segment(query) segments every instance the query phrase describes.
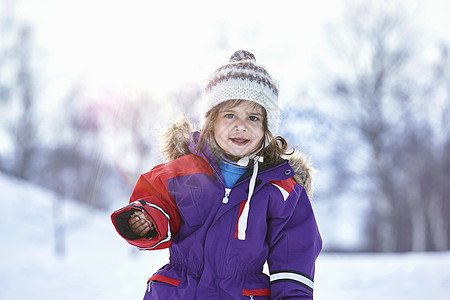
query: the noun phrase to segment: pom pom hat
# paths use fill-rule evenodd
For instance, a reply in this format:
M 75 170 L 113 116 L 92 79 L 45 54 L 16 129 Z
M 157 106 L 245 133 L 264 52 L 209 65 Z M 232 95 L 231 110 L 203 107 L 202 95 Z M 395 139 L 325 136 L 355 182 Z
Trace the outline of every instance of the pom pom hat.
M 280 118 L 280 110 L 277 105 L 278 101 L 278 88 L 276 83 L 265 69 L 256 63 L 255 56 L 250 52 L 243 50 L 238 50 L 231 57 L 229 63 L 219 68 L 214 72 L 206 86 L 204 95 L 206 104 L 206 112 L 220 103 L 230 100 L 247 100 L 258 104 L 265 108 L 267 115 L 267 122 L 269 131 L 275 136 L 278 130 Z

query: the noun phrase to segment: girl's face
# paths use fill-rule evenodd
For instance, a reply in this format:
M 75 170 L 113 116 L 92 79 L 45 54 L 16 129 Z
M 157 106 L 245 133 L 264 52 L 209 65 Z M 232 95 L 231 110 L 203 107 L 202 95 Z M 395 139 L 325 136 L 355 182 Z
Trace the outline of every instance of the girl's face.
M 264 118 L 264 112 L 262 107 L 249 101 L 241 101 L 239 104 L 233 107 L 227 106 L 221 108 L 214 126 L 214 136 L 217 143 L 225 152 L 235 156 L 244 156 L 254 152 L 261 143 L 264 136 L 264 128 L 263 124 Z

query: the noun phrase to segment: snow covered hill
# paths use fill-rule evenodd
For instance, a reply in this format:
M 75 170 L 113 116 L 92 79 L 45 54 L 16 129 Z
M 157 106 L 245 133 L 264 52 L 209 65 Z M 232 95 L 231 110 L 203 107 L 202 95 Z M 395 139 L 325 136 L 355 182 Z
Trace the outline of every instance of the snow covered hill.
M 164 250 L 141 253 L 134 249 L 118 236 L 110 222 L 109 213 L 94 212 L 87 207 L 67 200 L 61 201 L 52 193 L 0 173 L 0 240 L 0 300 L 42 299 L 87 300 L 141 299 L 145 290 L 147 278 L 168 260 L 168 252 Z M 348 255 L 338 254 L 324 254 L 318 259 L 315 284 L 315 299 L 322 300 L 380 300 L 421 300 L 426 299 L 441 300 L 450 299 L 448 288 L 450 281 L 450 252 L 443 253 L 427 253 L 375 255 L 369 254 Z M 60 228 L 57 235 L 66 237 L 60 244 L 55 243 L 55 228 Z M 66 252 L 65 256 L 55 256 L 55 244 Z

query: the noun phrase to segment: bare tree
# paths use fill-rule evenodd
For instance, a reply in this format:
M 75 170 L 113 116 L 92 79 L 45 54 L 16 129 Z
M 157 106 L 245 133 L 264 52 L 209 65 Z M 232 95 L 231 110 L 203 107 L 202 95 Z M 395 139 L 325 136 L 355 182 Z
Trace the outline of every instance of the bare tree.
M 18 99 L 20 102 L 21 113 L 17 121 L 13 126 L 13 132 L 16 156 L 16 164 L 12 170 L 15 175 L 24 179 L 30 179 L 30 168 L 36 149 L 36 136 L 37 132 L 36 115 L 36 96 L 34 86 L 33 70 L 31 64 L 32 43 L 31 40 L 31 27 L 25 26 L 19 30 L 19 38 L 16 52 L 18 65 L 17 78 Z
M 2 124 L 7 130 L 13 149 L 14 155 L 8 158 L 6 164 L 5 160 L 1 167 L 4 170 L 24 179 L 30 179 L 32 170 L 30 168 L 37 146 L 36 133 L 37 133 L 36 110 L 37 95 L 35 89 L 36 81 L 33 63 L 34 50 L 32 29 L 31 25 L 19 20 L 15 14 L 15 1 L 9 0 L 2 0 L 0 4 L 0 102 L 5 110 L 3 117 Z
M 429 171 L 422 175 L 423 180 L 422 183 L 427 186 L 428 194 L 423 196 L 429 198 L 429 204 L 427 208 L 427 212 L 430 217 L 429 222 L 429 236 L 431 237 L 429 241 L 433 250 L 448 250 L 450 247 L 450 220 L 448 217 L 450 213 L 450 125 L 450 68 L 449 45 L 443 44 L 440 48 L 440 56 L 434 67 L 434 76 L 430 76 L 429 90 L 432 94 L 426 95 L 434 100 L 429 112 L 428 116 L 432 122 L 430 122 L 430 136 L 434 139 L 428 144 L 430 147 L 430 166 Z
M 366 191 L 361 198 L 370 199 L 371 207 L 367 221 L 368 250 L 381 251 L 419 251 L 448 249 L 450 245 L 441 241 L 439 247 L 431 240 L 440 240 L 434 234 L 437 231 L 448 239 L 448 233 L 444 234 L 444 230 L 448 229 L 448 223 L 443 217 L 444 202 L 448 201 L 441 192 L 442 182 L 431 175 L 437 171 L 445 173 L 439 166 L 445 165 L 445 156 L 436 157 L 436 136 L 432 120 L 425 113 L 424 106 L 436 106 L 437 97 L 432 97 L 436 84 L 426 86 L 422 75 L 427 72 L 427 67 L 417 67 L 423 60 L 415 51 L 415 42 L 419 39 L 411 34 L 407 17 L 401 14 L 406 10 L 392 2 L 375 2 L 363 1 L 358 5 L 348 8 L 343 31 L 332 31 L 334 44 L 343 71 L 334 74 L 331 92 L 334 100 L 338 100 L 341 107 L 340 114 L 337 118 L 340 130 L 339 140 L 344 142 L 336 150 L 347 163 L 340 163 L 338 167 L 353 171 L 353 177 L 365 181 Z M 365 164 L 354 167 L 355 156 L 341 155 L 345 153 L 354 155 L 359 152 Z

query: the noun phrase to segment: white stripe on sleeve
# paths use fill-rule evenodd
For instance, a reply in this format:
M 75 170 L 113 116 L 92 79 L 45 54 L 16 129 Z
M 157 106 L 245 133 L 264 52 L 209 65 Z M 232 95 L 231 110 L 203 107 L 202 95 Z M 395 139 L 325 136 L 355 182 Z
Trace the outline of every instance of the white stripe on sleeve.
M 312 290 L 314 286 L 314 284 L 312 280 L 307 277 L 307 276 L 295 273 L 289 272 L 278 272 L 280 273 L 275 273 L 270 275 L 270 282 L 272 283 L 276 281 L 293 281 L 301 284 L 304 285 Z

